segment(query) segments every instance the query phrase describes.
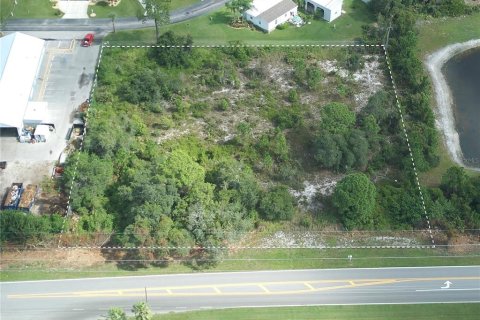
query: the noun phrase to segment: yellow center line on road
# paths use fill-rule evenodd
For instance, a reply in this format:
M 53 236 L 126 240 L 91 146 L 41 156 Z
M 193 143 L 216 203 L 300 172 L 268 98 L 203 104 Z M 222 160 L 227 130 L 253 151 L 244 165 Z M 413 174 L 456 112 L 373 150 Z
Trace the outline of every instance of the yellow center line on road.
M 149 296 L 177 296 L 181 297 L 190 296 L 204 296 L 221 295 L 226 296 L 270 295 L 295 294 L 352 288 L 409 282 L 460 280 L 480 280 L 480 277 L 437 277 L 433 278 L 410 278 L 388 279 L 369 279 L 335 280 L 299 281 L 265 282 L 239 283 L 208 285 L 178 286 L 166 287 L 154 287 L 148 288 L 149 292 Z M 144 288 L 133 288 L 129 289 L 67 292 L 23 294 L 7 295 L 11 299 L 61 298 L 81 298 L 104 297 L 113 297 L 117 296 L 128 297 L 142 297 L 144 294 Z M 270 285 L 297 285 L 299 284 L 303 285 L 309 289 L 285 290 L 273 290 L 266 287 Z M 249 287 L 262 289 L 262 291 L 252 291 L 242 290 L 226 292 L 219 290 L 222 288 L 244 289 Z M 206 292 L 175 292 L 175 290 L 190 290 L 204 289 Z M 331 284 L 330 286 L 322 287 L 315 287 L 311 284 Z M 340 285 L 333 285 L 334 283 Z
M 263 285 L 264 284 L 259 284 L 258 287 L 262 289 L 265 293 L 270 293 L 272 292 Z
M 316 290 L 315 289 L 314 287 L 307 282 L 305 282 L 304 285 L 310 289 L 312 291 Z

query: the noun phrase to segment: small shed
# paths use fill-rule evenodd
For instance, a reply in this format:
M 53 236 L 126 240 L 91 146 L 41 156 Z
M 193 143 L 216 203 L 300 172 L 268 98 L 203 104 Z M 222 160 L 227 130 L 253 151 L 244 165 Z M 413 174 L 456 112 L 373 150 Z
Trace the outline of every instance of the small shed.
M 343 0 L 305 0 L 305 11 L 308 12 L 318 14 L 325 20 L 329 22 L 333 21 L 341 15 L 342 11 Z
M 244 18 L 259 28 L 269 33 L 274 30 L 277 26 L 286 22 L 297 14 L 298 5 L 291 0 L 254 0 L 252 3 L 252 7 L 244 13 Z

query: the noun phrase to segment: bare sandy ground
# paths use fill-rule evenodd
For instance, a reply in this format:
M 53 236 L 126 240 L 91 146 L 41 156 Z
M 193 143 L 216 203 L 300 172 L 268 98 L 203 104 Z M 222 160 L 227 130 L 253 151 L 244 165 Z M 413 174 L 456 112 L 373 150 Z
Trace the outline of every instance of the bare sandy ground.
M 436 117 L 436 126 L 442 133 L 444 138 L 444 142 L 448 150 L 453 161 L 462 166 L 467 167 L 464 163 L 463 158 L 463 154 L 460 146 L 459 135 L 456 129 L 453 108 L 453 99 L 452 94 L 445 78 L 442 72 L 442 67 L 449 59 L 458 54 L 480 46 L 480 39 L 476 39 L 465 42 L 453 44 L 445 47 L 429 55 L 426 60 L 426 65 L 431 77 L 434 86 L 436 107 L 434 110 Z M 480 168 L 469 168 L 480 172 Z

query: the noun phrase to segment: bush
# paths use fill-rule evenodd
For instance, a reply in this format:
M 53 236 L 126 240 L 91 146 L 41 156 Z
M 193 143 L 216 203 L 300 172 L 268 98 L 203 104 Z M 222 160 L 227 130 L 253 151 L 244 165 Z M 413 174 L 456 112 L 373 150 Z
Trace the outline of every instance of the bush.
M 191 112 L 194 117 L 199 118 L 204 116 L 206 112 L 210 110 L 210 106 L 205 102 L 195 102 L 197 103 L 193 103 L 190 107 Z
M 275 28 L 279 30 L 284 30 L 290 27 L 290 24 L 288 23 L 284 23 L 279 25 Z
M 63 218 L 56 214 L 48 216 L 37 216 L 21 211 L 10 210 L 0 211 L 0 242 L 8 241 L 18 243 L 25 243 L 31 240 L 37 241 L 46 239 L 50 236 L 61 232 L 63 225 Z
M 337 184 L 332 198 L 333 204 L 337 209 L 339 213 L 343 223 L 347 229 L 364 228 L 373 226 L 374 208 L 375 210 L 376 190 L 375 185 L 371 182 L 367 176 L 361 173 L 355 173 L 347 176 Z
M 217 108 L 217 109 L 221 111 L 225 111 L 228 110 L 229 106 L 229 103 L 227 99 L 223 99 L 218 103 Z
M 285 186 L 279 186 L 272 189 L 268 192 L 264 194 L 261 200 L 259 205 L 259 209 L 260 213 L 264 219 L 269 220 L 290 220 L 294 213 L 294 198 L 290 194 Z

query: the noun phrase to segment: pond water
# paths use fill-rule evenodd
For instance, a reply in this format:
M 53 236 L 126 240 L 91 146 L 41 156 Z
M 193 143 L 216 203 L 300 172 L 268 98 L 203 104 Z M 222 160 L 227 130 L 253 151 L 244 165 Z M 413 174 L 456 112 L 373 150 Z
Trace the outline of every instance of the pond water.
M 464 157 L 464 165 L 480 168 L 480 48 L 475 48 L 453 57 L 443 66 L 443 71 L 453 96 L 453 109 L 456 128 L 459 135 L 461 149 Z

